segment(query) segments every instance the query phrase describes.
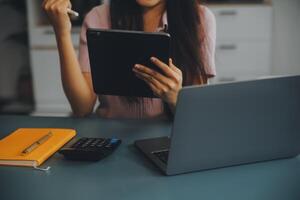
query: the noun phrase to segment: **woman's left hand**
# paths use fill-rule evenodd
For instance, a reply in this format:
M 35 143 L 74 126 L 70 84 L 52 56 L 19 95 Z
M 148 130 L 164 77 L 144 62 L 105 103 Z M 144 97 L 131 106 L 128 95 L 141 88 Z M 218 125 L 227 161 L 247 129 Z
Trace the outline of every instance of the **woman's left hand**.
M 146 82 L 152 90 L 155 95 L 159 97 L 171 106 L 171 109 L 174 110 L 176 106 L 178 94 L 182 87 L 182 81 L 183 79 L 181 70 L 174 65 L 171 58 L 168 65 L 159 60 L 158 58 L 152 57 L 151 60 L 154 64 L 162 70 L 163 74 L 156 71 L 140 64 L 136 64 L 133 69 L 137 77 Z

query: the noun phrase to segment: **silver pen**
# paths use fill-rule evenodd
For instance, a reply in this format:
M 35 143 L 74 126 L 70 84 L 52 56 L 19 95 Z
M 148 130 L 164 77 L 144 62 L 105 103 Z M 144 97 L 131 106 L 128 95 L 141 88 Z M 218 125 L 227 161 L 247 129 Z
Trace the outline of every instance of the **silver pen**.
M 79 13 L 75 11 L 70 9 L 69 7 L 67 10 L 67 13 L 74 17 L 79 17 Z
M 30 153 L 38 147 L 44 143 L 53 135 L 51 131 L 49 132 L 45 135 L 36 141 L 28 147 L 26 148 L 22 151 L 22 155 L 26 155 L 26 154 Z

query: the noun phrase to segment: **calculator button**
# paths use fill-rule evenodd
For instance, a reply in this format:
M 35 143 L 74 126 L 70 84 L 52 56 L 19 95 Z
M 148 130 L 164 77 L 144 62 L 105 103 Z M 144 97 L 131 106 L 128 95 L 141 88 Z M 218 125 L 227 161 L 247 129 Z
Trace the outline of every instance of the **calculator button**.
M 82 141 L 80 140 L 78 141 L 72 145 L 72 148 L 76 148 L 81 146 L 82 145 Z
M 100 139 L 96 145 L 98 147 L 102 147 L 105 142 L 105 140 L 103 138 L 101 141 Z
M 95 146 L 95 140 L 97 139 L 91 139 L 88 144 L 89 147 L 91 147 Z
M 95 139 L 91 139 L 86 143 L 89 145 L 93 144 L 94 140 Z
M 96 144 L 102 143 L 106 140 L 102 139 L 97 139 L 96 142 Z
M 78 140 L 82 143 L 84 143 L 88 141 L 90 139 L 86 138 L 82 138 L 84 139 Z
M 100 148 L 103 147 L 103 144 L 100 143 L 99 145 L 98 143 L 96 147 Z
M 80 146 L 77 144 L 75 144 L 70 147 L 74 148 L 78 148 Z
M 89 144 L 93 142 L 94 140 L 95 139 L 90 139 L 85 143 Z

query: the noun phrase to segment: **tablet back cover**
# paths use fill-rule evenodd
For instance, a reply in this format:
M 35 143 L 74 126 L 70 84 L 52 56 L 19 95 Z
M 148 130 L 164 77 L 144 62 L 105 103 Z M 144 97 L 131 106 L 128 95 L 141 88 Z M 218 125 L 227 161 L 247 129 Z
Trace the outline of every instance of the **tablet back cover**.
M 93 29 L 88 29 L 87 34 L 87 38 L 93 85 L 95 93 L 101 95 L 109 95 L 135 97 L 149 97 L 153 98 L 155 97 L 149 86 L 143 81 L 137 78 L 132 70 L 135 64 L 142 64 L 158 71 L 161 71 L 151 63 L 150 58 L 154 56 L 162 60 L 163 62 L 168 63 L 170 48 L 170 36 L 166 33 L 148 33 L 133 31 L 128 31 Z

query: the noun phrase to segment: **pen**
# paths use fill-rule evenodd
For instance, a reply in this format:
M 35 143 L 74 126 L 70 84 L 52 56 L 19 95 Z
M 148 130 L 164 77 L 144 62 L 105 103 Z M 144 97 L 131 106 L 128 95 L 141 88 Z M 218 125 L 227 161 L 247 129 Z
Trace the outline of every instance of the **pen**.
M 22 155 L 25 155 L 31 152 L 41 145 L 42 144 L 44 143 L 53 135 L 52 132 L 49 132 L 49 133 L 39 139 L 28 147 L 26 148 L 22 151 Z
M 79 13 L 75 11 L 68 8 L 67 11 L 67 13 L 75 17 L 78 17 L 79 15 Z

